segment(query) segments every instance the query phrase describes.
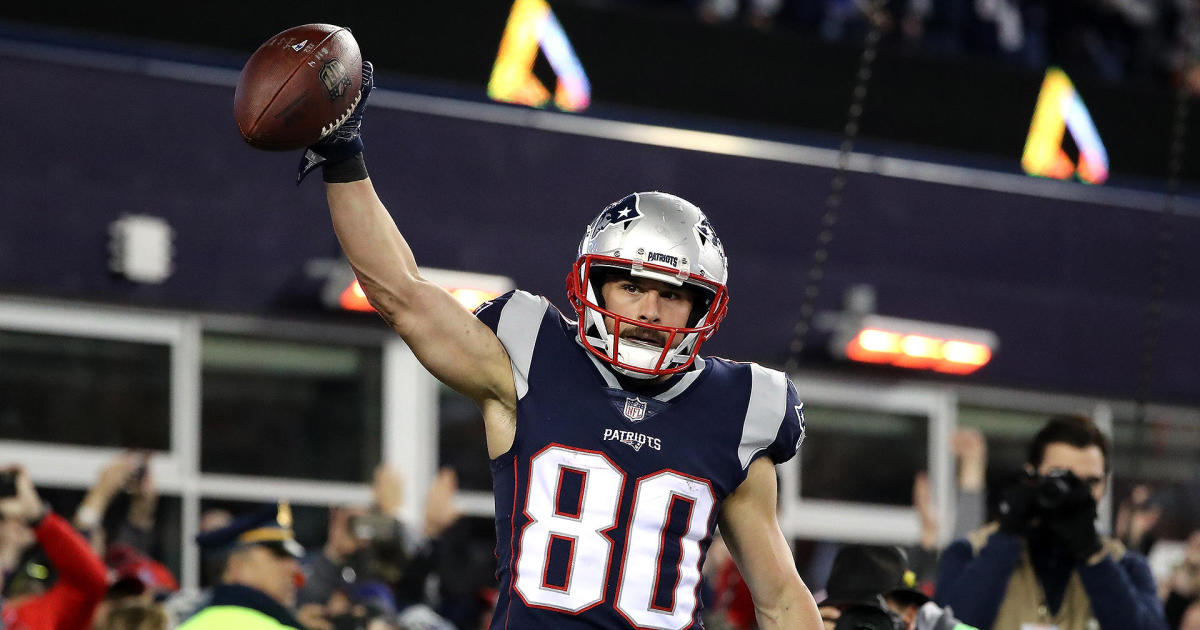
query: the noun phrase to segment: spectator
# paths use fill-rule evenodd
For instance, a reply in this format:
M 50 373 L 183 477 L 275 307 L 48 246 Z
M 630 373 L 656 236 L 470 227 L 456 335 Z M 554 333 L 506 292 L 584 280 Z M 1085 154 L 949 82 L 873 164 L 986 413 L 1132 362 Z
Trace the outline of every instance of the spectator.
M 716 628 L 727 628 L 731 630 L 754 630 L 758 625 L 750 592 L 722 538 L 716 537 L 710 547 L 704 566 L 704 583 L 712 585 L 712 607 L 706 606 L 705 615 L 706 626 L 710 625 Z
M 203 549 L 226 554 L 222 583 L 214 588 L 207 605 L 180 626 L 180 630 L 222 630 L 228 628 L 243 630 L 278 630 L 303 627 L 290 610 L 296 602 L 296 589 L 304 582 L 298 561 L 305 551 L 294 538 L 290 508 L 286 502 L 266 506 L 234 521 L 226 527 L 197 536 L 197 542 Z
M 0 472 L 11 476 L 15 485 L 14 494 L 0 500 L 0 513 L 6 521 L 5 532 L 10 532 L 9 523 L 16 522 L 22 527 L 30 528 L 57 574 L 56 582 L 44 593 L 9 599 L 0 610 L 0 626 L 13 630 L 78 630 L 90 626 L 96 608 L 105 594 L 107 582 L 103 564 L 84 539 L 63 519 L 46 508 L 40 499 L 27 473 L 19 467 L 10 467 Z
M 104 517 L 113 499 L 135 479 L 140 483 L 146 469 L 147 455 L 129 452 L 121 455 L 100 469 L 97 478 L 77 508 L 72 523 L 89 541 L 97 555 L 104 556 L 106 536 L 103 527 Z
M 179 589 L 176 579 L 164 565 L 126 543 L 118 542 L 108 546 L 105 561 L 110 570 L 111 577 L 108 595 L 109 601 L 122 600 L 135 600 L 147 603 L 152 603 L 164 599 Z
M 1109 475 L 1108 441 L 1089 418 L 1063 415 L 1051 419 L 1032 441 L 1023 476 L 1004 491 L 999 523 L 992 523 L 951 544 L 941 556 L 936 592 L 937 602 L 951 606 L 963 620 L 986 630 L 1017 630 L 1041 623 L 1063 630 L 1080 630 L 1098 625 L 1101 630 L 1163 630 L 1166 624 L 1150 570 L 1143 556 L 1126 550 L 1119 541 L 1102 538 L 1096 530 L 1097 504 L 1104 495 Z
M 1188 607 L 1184 614 L 1180 625 L 1177 630 L 1200 630 L 1200 600 L 1196 600 Z
M 169 627 L 167 614 L 161 605 L 142 602 L 132 602 L 113 608 L 93 630 L 165 630 Z
M 170 619 L 171 628 L 177 626 L 208 604 L 212 594 L 211 585 L 221 582 L 225 566 L 225 558 L 223 553 L 201 553 L 201 583 L 205 588 L 198 590 L 179 590 L 165 600 L 164 605 Z M 207 509 L 201 514 L 197 532 L 202 535 L 222 529 L 233 523 L 233 516 L 229 511 L 222 509 Z
M 1117 537 L 1126 547 L 1147 556 L 1157 538 L 1155 529 L 1163 514 L 1163 508 L 1153 497 L 1151 489 L 1145 485 L 1137 485 L 1132 490 L 1129 498 L 1119 504 L 1114 531 Z
M 1173 568 L 1166 585 L 1167 589 L 1165 611 L 1169 626 L 1173 629 L 1185 627 L 1188 608 L 1200 600 L 1200 530 L 1196 530 L 1189 536 L 1182 560 Z M 1194 614 L 1196 621 L 1200 622 L 1200 617 Z
M 392 467 L 380 466 L 375 473 L 373 488 L 373 504 L 369 507 L 331 507 L 328 539 L 323 550 L 305 557 L 309 580 L 298 596 L 306 616 L 316 614 L 312 605 L 325 606 L 336 588 L 353 588 L 356 584 L 368 581 L 381 581 L 392 589 L 396 607 L 402 610 L 408 606 L 426 603 L 426 582 L 433 568 L 434 545 L 443 532 L 458 519 L 459 513 L 454 501 L 457 491 L 457 479 L 453 470 L 444 468 L 435 479 L 426 498 L 424 523 L 420 531 L 407 527 L 399 518 L 402 506 L 402 479 Z
M 856 544 L 842 547 L 835 558 L 826 588 L 827 596 L 819 605 L 826 630 L 836 630 L 867 628 L 904 628 L 908 630 L 975 630 L 955 619 L 951 611 L 936 606 L 925 593 L 915 589 L 916 581 L 915 574 L 908 568 L 906 556 L 899 547 L 860 545 Z
M 982 433 L 974 429 L 963 428 L 955 431 L 950 440 L 957 464 L 957 490 L 955 500 L 955 520 L 954 537 L 960 537 L 983 524 L 986 501 L 985 492 L 985 483 L 987 460 L 986 442 Z M 937 509 L 934 503 L 927 473 L 921 472 L 914 478 L 913 493 L 913 505 L 921 524 L 919 545 L 907 549 L 910 566 L 917 576 L 917 588 L 928 595 L 932 595 L 936 577 L 940 529 Z

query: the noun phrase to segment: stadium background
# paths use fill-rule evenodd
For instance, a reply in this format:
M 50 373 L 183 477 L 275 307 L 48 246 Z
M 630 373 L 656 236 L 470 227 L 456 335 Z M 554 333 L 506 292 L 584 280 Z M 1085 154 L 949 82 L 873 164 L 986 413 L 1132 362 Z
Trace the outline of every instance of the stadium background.
M 605 203 L 637 188 L 674 191 L 705 207 L 731 255 L 731 312 L 709 351 L 782 367 L 788 355 L 852 91 L 861 42 L 828 42 L 803 31 L 704 24 L 657 7 L 558 2 L 553 8 L 591 80 L 593 105 L 583 114 L 544 112 L 487 102 L 485 90 L 509 4 L 398 3 L 370 8 L 301 3 L 257 3 L 253 14 L 230 2 L 170 15 L 153 6 L 57 8 L 53 3 L 11 3 L 0 10 L 0 109 L 7 122 L 0 160 L 6 222 L 0 242 L 0 455 L 29 463 L 40 485 L 61 489 L 56 500 L 69 505 L 113 452 L 130 447 L 154 449 L 164 490 L 163 554 L 188 584 L 196 558 L 186 541 L 202 506 L 286 496 L 297 502 L 308 537 L 321 536 L 323 504 L 367 496 L 363 482 L 380 460 L 401 464 L 415 498 L 439 463 L 459 469 L 473 526 L 486 539 L 490 504 L 483 440 L 472 407 L 429 380 L 374 315 L 332 311 L 321 301 L 320 263 L 339 256 L 317 184 L 291 185 L 296 155 L 259 153 L 243 145 L 231 122 L 232 89 L 241 63 L 265 37 L 294 24 L 318 20 L 349 26 L 380 73 L 365 138 L 376 184 L 424 265 L 505 276 L 565 308 L 562 283 L 585 221 Z M 1048 412 L 1087 412 L 1109 426 L 1117 443 L 1115 495 L 1142 481 L 1184 498 L 1195 480 L 1200 431 L 1200 282 L 1196 131 L 1186 130 L 1180 195 L 1165 214 L 1174 96 L 1167 76 L 1116 82 L 1067 66 L 1108 148 L 1113 176 L 1102 186 L 1027 178 L 1018 163 L 1042 75 L 977 56 L 948 57 L 883 46 L 877 59 L 817 311 L 839 312 L 847 287 L 870 284 L 881 314 L 993 330 L 1001 340 L 991 363 L 973 375 L 957 377 L 845 363 L 831 354 L 821 331 L 812 331 L 795 377 L 809 403 L 810 441 L 830 446 L 785 469 L 784 522 L 799 548 L 818 538 L 913 542 L 917 531 L 907 495 L 915 471 L 928 468 L 948 523 L 952 479 L 945 441 L 953 426 L 975 426 L 988 434 L 996 477 L 1020 463 L 1022 444 Z M 110 224 L 127 213 L 162 217 L 173 229 L 172 274 L 161 284 L 134 283 L 109 271 Z M 762 142 L 691 144 L 631 124 L 717 133 Z M 1157 264 L 1169 261 L 1157 319 L 1151 320 Z M 1194 521 L 1185 500 L 1177 500 L 1173 528 Z M 860 461 L 879 461 L 878 470 L 845 475 Z M 543 58 L 535 70 L 545 81 L 553 77 Z

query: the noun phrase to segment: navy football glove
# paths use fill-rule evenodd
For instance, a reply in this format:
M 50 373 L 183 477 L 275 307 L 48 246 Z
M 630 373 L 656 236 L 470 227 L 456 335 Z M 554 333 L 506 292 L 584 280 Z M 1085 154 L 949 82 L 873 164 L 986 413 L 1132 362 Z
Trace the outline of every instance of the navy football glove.
M 297 174 L 297 186 L 311 172 L 317 168 L 326 164 L 335 164 L 352 158 L 362 153 L 363 145 L 361 134 L 362 121 L 369 95 L 374 88 L 373 73 L 373 65 L 368 61 L 363 61 L 362 68 L 361 95 L 358 103 L 349 117 L 338 127 L 324 138 L 306 149 L 302 157 Z

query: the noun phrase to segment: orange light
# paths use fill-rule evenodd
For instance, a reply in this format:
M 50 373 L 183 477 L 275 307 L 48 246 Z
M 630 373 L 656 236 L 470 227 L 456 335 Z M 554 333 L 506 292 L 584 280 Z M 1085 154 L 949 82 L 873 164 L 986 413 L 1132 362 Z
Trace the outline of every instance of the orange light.
M 876 328 L 865 328 L 848 342 L 844 349 L 846 357 L 854 361 L 885 364 L 914 369 L 931 369 L 942 373 L 970 374 L 989 362 L 992 355 L 990 347 L 984 344 L 954 339 L 945 339 L 922 334 L 908 334 Z
M 942 348 L 942 358 L 949 362 L 977 367 L 985 364 L 991 359 L 991 350 L 986 346 L 982 344 L 959 341 L 947 341 Z
M 899 335 L 886 331 L 867 329 L 862 331 L 848 343 L 845 349 L 847 356 L 855 361 L 877 363 L 890 363 L 899 347 Z
M 452 296 L 469 311 L 473 311 L 480 305 L 487 301 L 498 297 L 500 293 L 480 289 L 468 288 L 455 288 L 449 289 Z
M 934 359 L 939 358 L 943 340 L 933 338 L 921 335 L 906 335 L 901 340 L 900 344 L 901 352 L 909 357 L 922 359 L 927 358 Z
M 499 296 L 499 292 L 473 288 L 455 287 L 446 287 L 453 297 L 468 310 L 472 311 L 482 303 Z M 339 305 L 346 310 L 370 312 L 375 310 L 368 301 L 359 283 L 356 279 L 339 295 Z
M 859 333 L 858 340 L 863 349 L 873 352 L 898 352 L 900 344 L 900 335 L 892 332 L 874 329 L 865 329 Z
M 339 303 L 341 307 L 347 310 L 370 312 L 375 310 L 369 303 L 357 279 L 356 279 L 339 295 Z

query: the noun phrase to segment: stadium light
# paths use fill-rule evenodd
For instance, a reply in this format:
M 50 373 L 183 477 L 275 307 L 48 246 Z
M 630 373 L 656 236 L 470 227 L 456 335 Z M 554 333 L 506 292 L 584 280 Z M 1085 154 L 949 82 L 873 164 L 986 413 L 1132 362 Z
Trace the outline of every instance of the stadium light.
M 827 328 L 833 331 L 830 341 L 830 350 L 837 357 L 865 363 L 885 364 L 912 369 L 921 369 L 954 374 L 971 374 L 988 363 L 998 346 L 998 335 L 989 330 L 874 314 L 875 301 L 873 288 L 859 284 L 846 290 L 846 312 L 824 314 Z
M 423 278 L 444 288 L 466 309 L 473 310 L 478 306 L 515 288 L 515 284 L 512 279 L 504 276 L 426 267 L 421 267 L 420 272 Z M 320 259 L 309 262 L 309 272 L 310 276 L 326 278 L 321 294 L 322 302 L 327 308 L 354 311 L 370 312 L 374 311 L 347 262 L 343 260 Z
M 832 351 L 839 356 L 861 362 L 885 364 L 914 369 L 928 369 L 945 373 L 968 374 L 977 370 L 989 362 L 999 341 L 993 331 L 878 315 L 869 314 L 852 317 L 857 322 L 834 335 Z

